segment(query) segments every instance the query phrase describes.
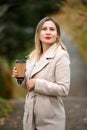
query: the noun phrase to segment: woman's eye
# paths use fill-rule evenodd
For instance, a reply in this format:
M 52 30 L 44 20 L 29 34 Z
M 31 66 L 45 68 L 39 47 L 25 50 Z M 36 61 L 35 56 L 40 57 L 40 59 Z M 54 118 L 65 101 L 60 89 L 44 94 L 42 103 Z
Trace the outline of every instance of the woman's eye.
M 43 28 L 40 30 L 46 30 L 48 28 Z
M 44 26 L 41 30 L 47 31 L 46 30 L 54 31 L 56 29 L 52 28 L 49 28 L 49 29 L 45 27 Z
M 51 32 L 52 31 L 56 30 L 54 28 L 50 28 Z

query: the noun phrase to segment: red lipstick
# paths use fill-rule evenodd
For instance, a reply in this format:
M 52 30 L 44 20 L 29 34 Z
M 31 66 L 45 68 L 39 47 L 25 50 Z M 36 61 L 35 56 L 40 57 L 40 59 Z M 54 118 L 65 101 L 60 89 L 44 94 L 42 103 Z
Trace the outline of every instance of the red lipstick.
M 48 36 L 46 37 L 45 38 L 45 39 L 50 40 L 52 38 Z

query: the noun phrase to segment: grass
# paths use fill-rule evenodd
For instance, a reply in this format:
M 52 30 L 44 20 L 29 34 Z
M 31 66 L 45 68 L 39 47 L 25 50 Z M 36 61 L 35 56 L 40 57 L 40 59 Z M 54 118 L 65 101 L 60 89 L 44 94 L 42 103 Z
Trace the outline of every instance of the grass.
M 0 118 L 6 117 L 10 116 L 9 115 L 13 110 L 13 104 L 6 100 L 0 97 Z

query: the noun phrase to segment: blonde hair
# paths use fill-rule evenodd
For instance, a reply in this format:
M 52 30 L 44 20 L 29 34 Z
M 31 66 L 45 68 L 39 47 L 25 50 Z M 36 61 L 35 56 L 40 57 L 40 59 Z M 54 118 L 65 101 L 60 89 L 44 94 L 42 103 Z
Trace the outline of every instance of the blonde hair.
M 61 33 L 59 24 L 51 17 L 48 17 L 48 16 L 44 18 L 38 23 L 35 34 L 35 50 L 33 51 L 31 55 L 31 60 L 34 56 L 36 60 L 39 60 L 40 58 L 40 56 L 42 52 L 42 45 L 40 39 L 40 32 L 43 25 L 46 21 L 51 21 L 55 24 L 59 38 L 61 35 Z M 59 46 L 60 44 L 62 48 L 63 49 L 67 51 L 67 49 L 65 45 L 58 39 L 57 41 Z

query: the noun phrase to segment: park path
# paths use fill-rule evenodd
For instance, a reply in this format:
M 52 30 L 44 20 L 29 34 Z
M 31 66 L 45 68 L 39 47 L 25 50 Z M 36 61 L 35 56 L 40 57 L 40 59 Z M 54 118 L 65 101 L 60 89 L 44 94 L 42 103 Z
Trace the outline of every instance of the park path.
M 67 47 L 68 49 L 68 53 L 69 51 L 71 66 L 70 64 L 71 74 L 71 80 L 70 91 L 69 96 L 65 99 L 64 100 L 65 107 L 66 113 L 66 130 L 87 130 L 87 83 L 85 75 L 87 71 L 87 67 L 84 65 L 82 60 L 83 60 L 79 52 L 78 47 L 75 43 L 71 44 L 72 38 L 72 37 L 68 35 L 63 31 L 62 34 L 62 39 Z
M 81 57 L 79 53 L 78 48 L 75 44 L 73 46 L 71 43 L 71 39 L 73 39 L 64 32 L 63 33 L 63 40 L 67 47 L 69 52 L 71 64 L 71 82 L 70 93 L 68 97 L 63 99 L 65 107 L 66 115 L 66 130 L 87 130 L 87 84 L 85 78 L 85 73 L 86 69 L 84 65 L 83 64 Z M 0 120 L 0 130 L 23 130 L 22 123 L 23 114 L 24 108 L 24 100 L 20 100 L 16 99 L 18 100 L 11 100 L 11 101 L 14 105 L 14 111 L 8 118 L 4 120 L 5 119 Z

